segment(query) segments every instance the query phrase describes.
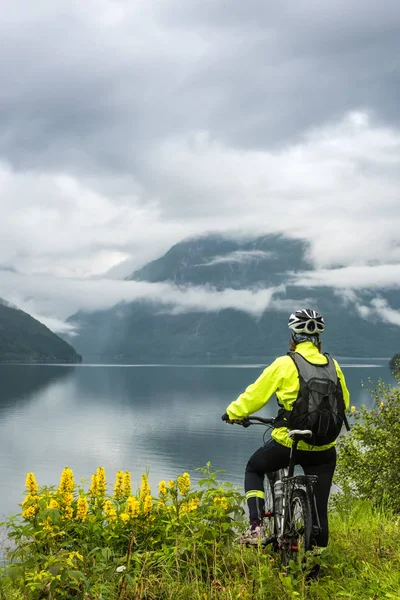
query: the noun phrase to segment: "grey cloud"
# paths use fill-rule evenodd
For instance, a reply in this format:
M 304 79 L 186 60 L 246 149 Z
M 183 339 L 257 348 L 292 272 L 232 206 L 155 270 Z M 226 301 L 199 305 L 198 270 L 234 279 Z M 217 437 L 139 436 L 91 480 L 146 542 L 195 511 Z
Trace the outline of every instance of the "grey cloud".
M 137 12 L 128 1 L 116 3 L 114 9 L 100 0 L 87 5 L 63 1 L 45 2 L 25 16 L 26 2 L 17 1 L 4 8 L 1 30 L 0 74 L 3 83 L 0 95 L 1 121 L 0 154 L 17 168 L 67 169 L 71 171 L 134 173 L 148 185 L 149 177 L 141 170 L 151 169 L 151 150 L 158 141 L 189 131 L 211 130 L 215 136 L 229 144 L 242 147 L 264 148 L 274 143 L 285 143 L 311 126 L 336 117 L 355 107 L 368 107 L 380 118 L 398 122 L 397 100 L 399 87 L 398 69 L 400 6 L 394 0 L 371 6 L 357 0 L 324 4 L 309 0 L 300 5 L 290 2 L 239 1 L 189 2 L 179 1 L 136 3 Z

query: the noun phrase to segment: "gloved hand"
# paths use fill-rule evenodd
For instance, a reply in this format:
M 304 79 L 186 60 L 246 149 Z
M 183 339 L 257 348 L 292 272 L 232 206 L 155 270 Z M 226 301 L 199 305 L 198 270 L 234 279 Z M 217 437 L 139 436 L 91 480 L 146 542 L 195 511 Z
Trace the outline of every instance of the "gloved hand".
M 230 420 L 228 414 L 225 412 L 222 416 L 221 418 L 223 420 L 221 421 L 228 422 L 229 424 Z

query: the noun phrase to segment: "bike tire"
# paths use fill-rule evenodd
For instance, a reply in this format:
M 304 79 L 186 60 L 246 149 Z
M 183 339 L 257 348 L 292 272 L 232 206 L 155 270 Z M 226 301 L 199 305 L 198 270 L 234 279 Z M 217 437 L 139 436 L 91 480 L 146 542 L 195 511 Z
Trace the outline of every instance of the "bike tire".
M 312 534 L 313 528 L 313 521 L 310 497 L 304 489 L 298 488 L 293 491 L 290 502 L 290 508 L 284 531 L 284 542 L 281 546 L 281 559 L 284 566 L 288 565 L 291 559 L 298 563 L 302 561 L 306 552 L 311 550 L 313 546 Z
M 265 497 L 264 511 L 265 515 L 263 520 L 265 535 L 267 539 L 276 536 L 276 528 L 274 512 L 274 500 L 273 487 L 274 476 L 270 479 L 267 475 L 264 485 L 264 499 Z

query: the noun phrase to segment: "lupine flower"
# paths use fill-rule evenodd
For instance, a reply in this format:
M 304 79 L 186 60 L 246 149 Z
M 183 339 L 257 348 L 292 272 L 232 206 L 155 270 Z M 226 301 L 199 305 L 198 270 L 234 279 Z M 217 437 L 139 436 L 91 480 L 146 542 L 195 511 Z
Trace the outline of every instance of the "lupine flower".
M 166 483 L 163 479 L 162 481 L 160 481 L 158 485 L 159 493 L 159 494 L 163 496 L 166 495 L 167 491 L 167 488 Z
M 38 489 L 38 484 L 37 484 L 35 476 L 33 472 L 28 472 L 26 476 L 26 480 L 25 484 L 28 491 L 30 495 L 37 495 Z
M 200 502 L 200 498 L 196 497 L 193 497 L 189 502 L 189 509 L 190 511 L 194 511 L 198 509 Z
M 65 505 L 71 505 L 73 501 L 73 494 L 71 493 L 65 493 L 63 496 L 63 501 Z
M 128 513 L 124 512 L 123 511 L 120 515 L 120 519 L 125 523 L 129 521 L 130 519 L 130 515 Z
M 24 499 L 21 504 L 22 506 L 26 506 L 24 505 L 28 504 L 33 501 L 37 501 L 37 496 L 35 496 L 28 494 Z
M 140 495 L 140 499 L 143 503 L 145 499 L 145 498 L 150 495 L 151 490 L 148 481 L 148 476 L 147 474 L 143 474 L 141 480 Z
M 229 507 L 226 497 L 215 496 L 213 501 L 216 505 L 225 510 Z
M 73 508 L 70 506 L 66 506 L 63 511 L 63 515 L 65 519 L 69 520 L 73 518 Z
M 116 479 L 114 487 L 114 496 L 117 500 L 122 498 L 124 495 L 124 476 L 122 471 L 118 470 L 116 474 Z
M 104 505 L 104 513 L 106 517 L 109 521 L 116 521 L 117 519 L 117 512 L 113 505 L 113 504 L 111 500 L 106 500 L 105 504 Z
M 123 484 L 124 496 L 128 497 L 132 492 L 131 475 L 130 471 L 125 471 L 123 480 Z
M 60 478 L 60 482 L 58 490 L 61 494 L 64 494 L 73 492 L 74 488 L 74 477 L 73 472 L 70 468 L 66 467 L 65 467 Z
M 38 506 L 31 505 L 22 510 L 22 517 L 28 519 L 34 517 L 37 511 Z
M 179 492 L 183 495 L 185 495 L 189 492 L 190 486 L 190 477 L 189 473 L 186 472 L 182 475 L 177 478 Z
M 144 499 L 143 508 L 143 512 L 145 516 L 149 515 L 152 511 L 153 505 L 153 501 L 151 496 L 149 495 Z
M 86 496 L 82 495 L 78 497 L 77 504 L 77 511 L 76 518 L 83 521 L 87 518 L 88 508 L 88 504 Z
M 97 492 L 98 494 L 97 487 L 97 476 L 95 472 L 91 477 L 91 485 L 89 491 L 89 496 L 93 499 L 97 497 Z
M 136 518 L 139 514 L 140 510 L 140 504 L 138 500 L 133 496 L 129 496 L 127 502 L 126 510 L 128 513 L 132 518 Z
M 98 467 L 96 472 L 97 484 L 97 494 L 103 496 L 106 492 L 107 487 L 105 469 L 102 467 Z

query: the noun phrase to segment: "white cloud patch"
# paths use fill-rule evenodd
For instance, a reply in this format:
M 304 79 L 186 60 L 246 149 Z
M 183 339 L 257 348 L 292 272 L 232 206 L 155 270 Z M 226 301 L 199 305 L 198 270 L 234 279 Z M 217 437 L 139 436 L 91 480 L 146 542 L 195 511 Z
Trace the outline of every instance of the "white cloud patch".
M 314 271 L 308 271 L 294 274 L 290 274 L 289 281 L 293 284 L 301 287 L 314 288 L 325 286 L 347 291 L 343 294 L 346 294 L 348 299 L 352 298 L 351 290 L 372 289 L 395 289 L 400 288 L 400 263 L 398 264 L 385 264 L 370 266 L 351 266 L 334 269 L 318 269 Z
M 235 290 L 229 289 L 218 291 L 205 287 L 179 287 L 165 283 L 153 283 L 130 281 L 117 281 L 105 279 L 88 280 L 80 279 L 73 280 L 65 278 L 59 279 L 56 286 L 54 278 L 46 276 L 22 276 L 9 273 L 0 281 L 0 295 L 47 325 L 56 332 L 73 333 L 74 327 L 65 323 L 67 317 L 79 310 L 90 311 L 108 309 L 121 302 L 131 302 L 135 300 L 154 302 L 159 307 L 164 306 L 166 312 L 177 314 L 195 311 L 217 311 L 230 308 L 246 312 L 256 318 L 260 316 L 266 308 L 279 307 L 281 302 L 275 295 L 283 291 L 283 287 L 254 290 Z
M 15 170 L 5 163 L 0 167 L 0 205 L 3 217 L 0 223 L 0 253 L 2 263 L 28 274 L 49 274 L 59 277 L 96 277 L 112 268 L 125 275 L 123 263 L 132 270 L 159 256 L 175 243 L 185 238 L 211 231 L 218 231 L 229 235 L 253 237 L 271 232 L 280 232 L 310 241 L 310 258 L 319 269 L 338 265 L 369 270 L 371 264 L 400 263 L 398 232 L 400 228 L 400 131 L 376 124 L 364 113 L 352 113 L 342 120 L 312 130 L 299 141 L 280 149 L 251 149 L 231 147 L 208 132 L 195 132 L 159 140 L 143 150 L 141 157 L 142 172 L 135 177 L 119 174 L 113 177 L 100 170 L 96 176 L 64 172 Z M 235 255 L 228 260 L 246 260 L 252 255 Z M 337 271 L 333 270 L 323 275 L 332 279 Z
M 382 298 L 376 298 L 371 301 L 371 306 L 380 320 L 400 327 L 400 311 L 391 308 L 386 300 Z
M 206 263 L 202 263 L 200 266 L 212 266 L 217 264 L 234 263 L 243 264 L 247 264 L 256 261 L 275 258 L 275 254 L 272 252 L 263 251 L 259 250 L 251 250 L 243 251 L 239 250 L 227 254 L 222 256 L 217 256 L 213 258 L 213 259 Z

